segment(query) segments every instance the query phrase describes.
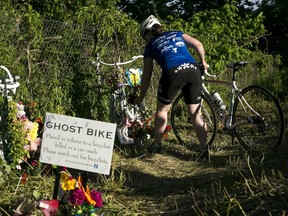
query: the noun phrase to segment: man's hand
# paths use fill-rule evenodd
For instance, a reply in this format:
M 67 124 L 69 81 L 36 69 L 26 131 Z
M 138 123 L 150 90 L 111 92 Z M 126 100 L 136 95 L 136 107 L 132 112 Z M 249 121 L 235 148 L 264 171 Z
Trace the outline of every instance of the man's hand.
M 210 67 L 205 60 L 202 62 L 202 65 L 204 69 L 208 69 Z

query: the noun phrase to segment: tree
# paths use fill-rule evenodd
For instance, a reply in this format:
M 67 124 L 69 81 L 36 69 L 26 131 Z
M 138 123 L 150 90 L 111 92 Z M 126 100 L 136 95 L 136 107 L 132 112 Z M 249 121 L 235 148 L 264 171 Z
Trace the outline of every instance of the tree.
M 263 0 L 258 10 L 258 11 L 262 11 L 265 17 L 264 24 L 266 28 L 268 33 L 267 40 L 262 40 L 261 47 L 262 50 L 266 50 L 270 53 L 276 53 L 280 54 L 283 58 L 283 62 L 287 67 L 288 59 L 287 49 L 288 45 L 288 28 L 287 24 L 288 18 L 288 0 Z
M 117 5 L 120 9 L 127 13 L 134 19 L 140 22 L 151 14 L 157 15 L 160 18 L 164 19 L 168 16 L 172 16 L 187 19 L 193 16 L 196 12 L 207 10 L 220 8 L 224 6 L 228 2 L 240 2 L 240 0 L 235 1 L 235 0 L 230 1 L 228 0 L 188 0 L 185 1 L 181 0 L 125 0 L 121 0 Z
M 18 8 L 24 5 L 24 4 L 28 4 L 32 6 L 33 10 L 34 10 L 45 18 L 49 19 L 60 20 L 67 20 L 71 18 L 83 7 L 88 7 L 99 6 L 105 8 L 110 8 L 115 7 L 115 4 L 120 0 L 60 0 L 41 1 L 37 0 L 12 0 L 12 4 Z

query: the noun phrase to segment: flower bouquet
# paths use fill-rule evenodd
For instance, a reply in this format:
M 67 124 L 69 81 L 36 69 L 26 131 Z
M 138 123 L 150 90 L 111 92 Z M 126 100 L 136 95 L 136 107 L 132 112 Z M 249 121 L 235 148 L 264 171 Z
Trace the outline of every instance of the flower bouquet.
M 142 139 L 147 140 L 154 137 L 154 115 L 150 115 L 150 117 L 146 117 L 144 122 L 140 124 L 139 122 L 132 122 L 131 127 L 131 136 L 135 138 L 139 138 Z M 171 130 L 171 126 L 169 125 L 167 125 L 163 134 L 163 138 L 167 138 L 168 136 L 168 134 Z
M 80 175 L 77 180 L 66 170 L 68 169 L 65 169 L 59 173 L 61 174 L 60 178 L 61 187 L 67 194 L 68 192 L 68 203 L 69 215 L 82 216 L 100 216 L 104 215 L 103 210 L 103 205 L 102 196 L 100 192 L 95 190 L 94 189 L 90 191 L 87 184 L 85 188 L 82 184 L 82 180 Z

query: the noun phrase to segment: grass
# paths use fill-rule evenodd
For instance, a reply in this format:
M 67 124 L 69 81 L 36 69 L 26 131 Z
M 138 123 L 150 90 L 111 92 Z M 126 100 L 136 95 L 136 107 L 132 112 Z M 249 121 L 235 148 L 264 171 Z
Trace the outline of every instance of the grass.
M 286 128 L 286 135 L 280 147 L 278 152 L 267 154 L 247 154 L 236 142 L 233 146 L 228 138 L 220 135 L 216 142 L 211 154 L 210 162 L 206 160 L 198 160 L 196 154 L 177 144 L 175 137 L 172 135 L 164 141 L 164 153 L 150 155 L 143 151 L 134 151 L 134 147 L 115 146 L 110 176 L 100 175 L 89 173 L 88 178 L 88 184 L 90 188 L 99 188 L 103 194 L 105 203 L 106 215 L 149 216 L 163 215 L 167 216 L 214 215 L 250 215 L 287 215 L 288 203 L 288 166 L 287 125 Z M 21 202 L 26 201 L 26 208 L 32 208 L 34 213 L 25 215 L 42 215 L 34 196 L 39 196 L 44 199 L 51 199 L 53 194 L 55 175 L 45 167 L 29 175 L 26 184 L 21 184 L 17 187 L 19 180 L 19 173 L 15 173 L 9 166 L 0 166 L 0 215 L 13 215 L 13 212 Z M 61 206 L 57 215 L 64 215 L 65 208 Z
M 282 202 L 287 194 L 287 190 L 286 186 L 287 182 L 286 177 L 281 170 L 277 170 L 276 166 L 280 161 L 287 160 L 286 155 L 278 155 L 278 159 L 268 157 L 264 159 L 256 157 L 252 158 L 244 154 L 236 156 L 223 153 L 213 153 L 211 159 L 211 163 L 204 161 L 195 161 L 193 154 L 179 150 L 180 154 L 171 154 L 172 150 L 167 154 L 155 155 L 131 162 L 130 159 L 121 169 L 126 171 L 129 178 L 127 182 L 128 188 L 133 188 L 129 195 L 139 200 L 143 199 L 148 200 L 146 205 L 139 208 L 143 209 L 144 215 L 253 215 L 267 215 L 277 213 L 277 215 L 285 214 L 286 204 Z M 280 168 L 285 172 L 285 166 Z M 262 161 L 260 165 L 258 161 Z

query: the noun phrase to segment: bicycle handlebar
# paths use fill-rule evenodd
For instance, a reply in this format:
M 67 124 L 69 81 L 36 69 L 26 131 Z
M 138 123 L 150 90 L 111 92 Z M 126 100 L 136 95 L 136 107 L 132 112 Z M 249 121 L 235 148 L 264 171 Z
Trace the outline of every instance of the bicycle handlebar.
M 211 74 L 207 72 L 209 71 L 206 69 L 203 70 L 204 75 L 212 78 L 216 78 L 217 76 L 215 74 Z
M 15 81 L 21 78 L 18 76 L 13 77 L 10 72 L 8 68 L 2 65 L 0 67 L 2 69 L 6 72 L 7 76 L 4 76 L 0 77 L 0 89 L 3 90 L 5 89 L 12 90 L 15 95 L 16 91 L 16 87 L 17 89 L 20 85 L 19 82 Z
M 14 80 L 8 68 L 2 65 L 1 64 L 0 68 L 4 70 L 7 74 L 9 78 L 9 79 L 6 80 L 11 80 L 13 83 Z
M 205 69 L 201 63 L 198 63 L 198 65 L 200 69 L 202 72 L 202 76 L 207 76 L 212 78 L 216 78 L 217 76 L 213 74 L 208 73 L 208 69 L 210 67 L 209 64 L 207 69 L 206 67 Z
M 139 56 L 134 56 L 131 58 L 132 59 L 124 62 L 108 63 L 101 61 L 99 56 L 98 55 L 96 61 L 92 61 L 92 64 L 96 65 L 97 67 L 101 64 L 108 66 L 114 66 L 119 67 L 117 66 L 128 64 L 134 62 L 136 60 L 145 57 L 142 55 L 137 55 Z

